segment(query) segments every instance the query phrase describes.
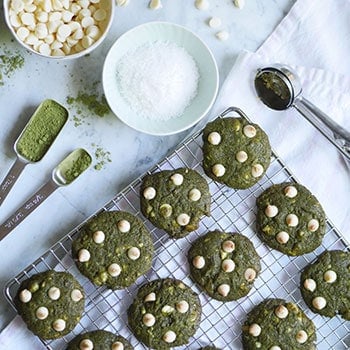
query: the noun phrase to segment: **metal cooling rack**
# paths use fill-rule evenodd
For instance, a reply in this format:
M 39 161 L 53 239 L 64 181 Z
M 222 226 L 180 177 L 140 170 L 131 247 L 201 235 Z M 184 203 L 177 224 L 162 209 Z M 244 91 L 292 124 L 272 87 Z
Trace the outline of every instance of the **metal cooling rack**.
M 200 132 L 187 140 L 175 151 L 152 169 L 148 173 L 188 166 L 207 178 L 212 196 L 211 217 L 202 219 L 198 230 L 179 240 L 171 240 L 166 233 L 153 227 L 140 213 L 139 193 L 142 177 L 135 180 L 95 215 L 102 211 L 121 210 L 128 211 L 140 217 L 153 236 L 156 252 L 151 271 L 146 275 L 139 278 L 136 284 L 124 290 L 114 291 L 101 287 L 97 288 L 79 273 L 70 255 L 71 243 L 77 237 L 79 230 L 90 218 L 86 220 L 68 234 L 38 259 L 6 284 L 5 291 L 6 297 L 14 308 L 13 299 L 21 282 L 36 273 L 51 269 L 68 271 L 78 279 L 86 291 L 86 307 L 81 321 L 70 334 L 59 340 L 42 342 L 48 349 L 57 350 L 64 349 L 69 341 L 79 333 L 96 329 L 105 329 L 119 334 L 128 339 L 136 349 L 147 349 L 132 334 L 127 324 L 126 311 L 141 284 L 156 278 L 173 277 L 182 280 L 200 295 L 203 311 L 200 327 L 189 344 L 178 349 L 198 349 L 205 345 L 212 344 L 223 349 L 241 349 L 241 326 L 250 310 L 264 299 L 274 297 L 296 302 L 317 327 L 317 349 L 322 350 L 342 350 L 350 348 L 350 324 L 339 317 L 330 319 L 312 313 L 302 299 L 299 287 L 300 271 L 326 249 L 350 250 L 348 244 L 331 223 L 327 220 L 327 231 L 322 245 L 312 253 L 297 257 L 290 257 L 270 249 L 258 239 L 255 232 L 256 200 L 260 193 L 273 184 L 288 181 L 297 181 L 279 157 L 273 152 L 271 164 L 265 176 L 254 186 L 246 190 L 234 190 L 213 181 L 205 176 L 202 167 L 201 136 Z M 192 242 L 201 235 L 216 228 L 228 232 L 240 232 L 251 240 L 261 258 L 262 271 L 249 295 L 237 301 L 224 303 L 209 298 L 196 287 L 189 277 L 186 254 Z M 229 108 L 219 116 L 230 116 L 238 110 Z

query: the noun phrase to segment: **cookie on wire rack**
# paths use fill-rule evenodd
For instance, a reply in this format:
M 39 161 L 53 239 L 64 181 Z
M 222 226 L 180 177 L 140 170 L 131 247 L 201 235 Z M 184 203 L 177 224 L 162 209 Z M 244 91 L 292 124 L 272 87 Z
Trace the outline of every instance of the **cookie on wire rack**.
M 147 272 L 151 267 L 154 251 L 153 241 L 151 235 L 141 220 L 132 214 L 124 211 L 106 211 L 100 213 L 96 216 L 87 222 L 81 230 L 79 236 L 72 242 L 72 255 L 80 272 L 98 286 L 104 285 L 112 289 L 122 289 L 127 287 L 134 283 L 139 277 Z

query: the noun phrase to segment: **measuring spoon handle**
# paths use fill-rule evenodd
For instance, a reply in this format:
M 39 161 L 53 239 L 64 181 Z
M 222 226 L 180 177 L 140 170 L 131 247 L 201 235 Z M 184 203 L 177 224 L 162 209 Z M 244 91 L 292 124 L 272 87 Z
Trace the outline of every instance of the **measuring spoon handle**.
M 5 199 L 21 173 L 27 163 L 26 163 L 22 161 L 18 158 L 16 158 L 16 160 L 5 177 L 0 186 L 0 205 L 2 204 Z
M 52 194 L 59 186 L 51 179 L 44 185 L 31 197 L 19 208 L 9 217 L 5 220 L 3 224 L 0 225 L 0 241 L 5 237 L 16 227 L 32 212 Z

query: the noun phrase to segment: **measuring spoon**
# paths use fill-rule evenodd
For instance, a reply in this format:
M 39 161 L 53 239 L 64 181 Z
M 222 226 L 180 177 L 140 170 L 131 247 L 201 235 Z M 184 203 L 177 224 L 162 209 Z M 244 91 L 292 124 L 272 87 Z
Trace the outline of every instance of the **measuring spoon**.
M 27 164 L 33 164 L 41 160 L 47 152 L 68 119 L 68 111 L 56 101 L 47 99 L 40 104 L 19 136 L 14 145 L 14 150 L 16 154 L 16 160 L 3 180 L 0 186 L 0 205 L 1 205 L 17 180 L 22 171 Z
M 328 139 L 339 151 L 350 166 L 350 132 L 343 128 L 312 103 L 302 96 L 302 88 L 300 80 L 298 76 L 290 67 L 278 64 L 259 69 L 255 77 L 254 83 L 257 94 L 264 104 L 273 109 L 278 110 L 284 110 L 288 108 L 293 107 L 302 115 Z
M 71 153 L 54 169 L 50 180 L 45 184 L 18 209 L 0 225 L 0 241 L 18 225 L 33 211 L 41 204 L 59 187 L 65 186 L 70 184 L 86 170 L 90 166 L 92 159 L 88 152 L 83 149 L 77 149 Z

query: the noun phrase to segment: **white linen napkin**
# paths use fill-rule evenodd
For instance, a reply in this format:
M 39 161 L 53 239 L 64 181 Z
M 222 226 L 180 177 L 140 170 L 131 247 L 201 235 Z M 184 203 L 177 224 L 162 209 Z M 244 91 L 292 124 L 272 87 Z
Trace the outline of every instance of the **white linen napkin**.
M 212 112 L 211 118 L 230 106 L 238 106 L 254 121 L 262 126 L 269 136 L 273 147 L 301 182 L 315 194 L 322 204 L 328 216 L 349 240 L 350 230 L 346 219 L 350 214 L 350 177 L 348 169 L 338 151 L 313 127 L 294 110 L 279 112 L 270 110 L 259 101 L 254 91 L 253 82 L 256 69 L 265 65 L 278 62 L 289 64 L 300 74 L 302 80 L 304 95 L 338 122 L 350 130 L 350 66 L 348 62 L 350 55 L 350 0 L 299 0 L 276 29 L 256 53 L 243 52 L 237 59 L 222 88 Z M 42 349 L 46 348 L 25 328 L 20 318 L 16 317 L 0 335 L 0 349 Z

